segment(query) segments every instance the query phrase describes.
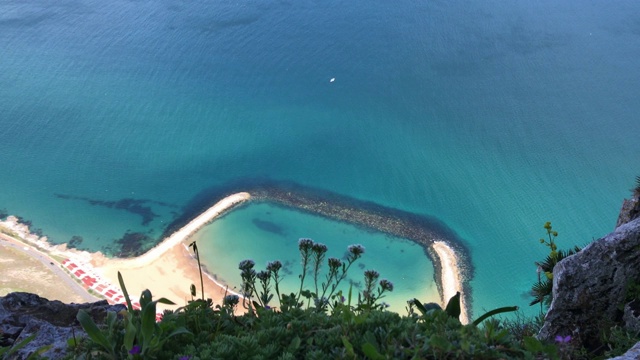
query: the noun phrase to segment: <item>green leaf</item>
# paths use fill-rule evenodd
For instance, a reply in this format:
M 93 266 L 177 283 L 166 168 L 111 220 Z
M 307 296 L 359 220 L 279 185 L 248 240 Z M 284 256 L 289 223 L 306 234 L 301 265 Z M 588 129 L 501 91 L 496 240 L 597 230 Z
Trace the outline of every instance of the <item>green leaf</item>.
M 142 291 L 139 301 L 140 303 L 141 309 L 144 309 L 147 305 L 147 304 L 151 303 L 152 299 L 152 295 L 150 291 L 151 290 L 146 289 Z
M 451 347 L 451 343 L 450 342 L 445 336 L 436 334 L 433 334 L 429 339 L 429 344 L 436 349 L 443 351 L 449 351 Z
M 460 292 L 457 292 L 449 301 L 445 309 L 445 312 L 451 317 L 458 319 L 461 313 L 460 298 Z
M 414 298 L 413 301 L 414 306 L 420 311 L 422 315 L 425 315 L 427 312 L 426 308 L 424 307 L 423 303 L 416 298 Z
M 170 305 L 176 305 L 175 303 L 170 300 L 169 300 L 165 298 L 161 298 L 155 301 L 158 303 L 160 303 Z
M 355 324 L 360 325 L 358 324 L 363 324 L 366 320 L 368 318 L 369 312 L 363 312 L 365 313 L 361 313 L 355 316 L 354 321 Z
M 528 351 L 535 353 L 540 352 L 543 350 L 543 345 L 537 338 L 530 336 L 528 336 L 523 338 L 524 346 L 524 348 Z
M 154 331 L 156 325 L 155 321 L 156 315 L 156 302 L 151 302 L 142 308 L 141 329 L 142 341 L 143 343 L 142 350 L 143 354 L 145 350 L 149 345 L 152 339 Z
M 168 335 L 167 338 L 170 338 L 177 335 L 184 334 L 193 334 L 189 330 L 184 327 L 179 327 L 181 328 L 178 328 Z
M 300 348 L 301 340 L 299 336 L 295 336 L 287 348 L 287 351 L 293 353 L 294 353 L 298 350 L 299 346 Z
M 512 307 L 503 307 L 492 310 L 484 314 L 477 319 L 473 322 L 473 325 L 477 326 L 479 324 L 487 318 L 494 315 L 501 313 L 517 311 L 519 307 L 515 306 L 510 306 Z
M 105 322 L 106 322 L 108 329 L 113 329 L 115 325 L 117 317 L 115 312 L 111 311 L 108 311 L 107 314 Z
M 7 356 L 15 353 L 24 347 L 29 343 L 36 337 L 37 333 L 34 333 L 18 343 L 12 347 L 8 347 L 0 349 L 0 355 L 4 354 L 6 352 Z
M 135 326 L 131 321 L 127 321 L 125 327 L 125 331 L 124 338 L 123 342 L 125 347 L 128 351 L 132 349 L 134 344 L 134 341 L 136 336 L 137 330 Z
M 353 347 L 353 346 L 350 342 L 347 337 L 343 335 L 341 338 L 346 351 L 348 356 L 354 358 L 356 357 Z
M 68 347 L 74 348 L 78 346 L 78 342 L 76 338 L 72 337 L 68 339 L 67 342 Z M 0 357 L 2 354 L 2 349 L 0 349 Z
M 41 359 L 41 356 L 39 356 L 49 350 L 52 346 L 53 345 L 47 345 L 39 348 L 34 352 L 29 355 L 26 359 L 26 360 L 35 359 Z
M 125 286 L 124 283 L 121 273 L 118 270 L 117 276 L 118 274 L 118 280 L 122 291 L 125 298 L 128 310 L 128 311 L 132 312 L 133 311 L 133 307 L 129 296 Z
M 364 344 L 362 348 L 365 355 L 369 358 L 373 360 L 385 359 L 385 357 L 380 354 L 375 347 L 375 346 L 368 342 Z
M 83 328 L 92 341 L 103 347 L 113 358 L 114 352 L 113 346 L 110 342 L 105 336 L 99 329 L 91 317 L 83 310 L 79 310 L 77 315 L 77 319 L 80 323 Z

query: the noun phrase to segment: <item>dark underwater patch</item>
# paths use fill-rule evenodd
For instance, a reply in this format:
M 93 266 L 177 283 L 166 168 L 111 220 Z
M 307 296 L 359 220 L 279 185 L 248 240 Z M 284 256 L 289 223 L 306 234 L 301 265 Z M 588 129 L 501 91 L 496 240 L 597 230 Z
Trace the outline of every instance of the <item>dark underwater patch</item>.
M 86 202 L 93 206 L 101 206 L 126 211 L 133 214 L 141 216 L 142 220 L 142 225 L 146 226 L 158 216 L 149 205 L 157 205 L 167 207 L 176 207 L 176 206 L 168 203 L 145 199 L 124 198 L 116 201 L 110 201 L 94 199 L 84 197 L 61 194 L 53 194 L 58 198 L 68 200 L 78 200 Z
M 252 223 L 258 228 L 263 231 L 275 234 L 281 236 L 285 236 L 286 234 L 283 227 L 275 223 L 270 221 L 264 220 L 258 218 L 254 218 L 253 220 L 252 218 Z
M 116 240 L 112 245 L 103 247 L 102 251 L 106 254 L 121 258 L 128 258 L 140 256 L 150 249 L 156 241 L 154 239 L 143 233 L 127 231 L 121 238 Z

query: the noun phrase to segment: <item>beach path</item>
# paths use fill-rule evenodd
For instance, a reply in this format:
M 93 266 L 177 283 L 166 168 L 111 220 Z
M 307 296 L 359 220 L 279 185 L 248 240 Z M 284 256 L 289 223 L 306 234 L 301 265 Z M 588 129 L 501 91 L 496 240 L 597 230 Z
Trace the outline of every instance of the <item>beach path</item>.
M 50 300 L 57 300 L 68 303 L 75 303 L 94 302 L 100 300 L 88 293 L 86 289 L 67 274 L 59 262 L 36 249 L 6 235 L 0 233 L 0 272 L 3 276 L 0 280 L 0 297 L 12 292 L 20 291 L 33 293 Z

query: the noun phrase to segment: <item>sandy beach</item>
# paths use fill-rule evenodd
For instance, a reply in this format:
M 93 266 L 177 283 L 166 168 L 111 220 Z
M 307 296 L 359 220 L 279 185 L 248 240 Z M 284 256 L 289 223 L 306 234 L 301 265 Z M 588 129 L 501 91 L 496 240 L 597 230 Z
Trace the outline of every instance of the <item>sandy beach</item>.
M 64 245 L 51 246 L 46 239 L 30 234 L 27 227 L 18 223 L 14 217 L 1 224 L 13 231 L 27 244 L 50 254 L 66 258 L 66 268 L 72 263 L 86 271 L 81 274 L 75 273 L 78 279 L 88 276 L 105 285 L 105 290 L 109 288 L 119 292 L 118 271 L 122 274 L 127 290 L 133 301 L 137 300 L 143 290 L 149 289 L 155 299 L 163 297 L 173 301 L 176 305 L 157 304 L 159 309 L 175 309 L 188 303 L 192 298 L 190 291 L 191 284 L 195 284 L 197 291 L 196 298 L 201 297 L 200 279 L 197 262 L 193 253 L 188 247 L 190 237 L 201 228 L 212 221 L 221 214 L 239 204 L 251 199 L 251 195 L 245 191 L 225 197 L 146 253 L 136 258 L 128 259 L 109 259 L 99 252 L 92 253 L 67 249 Z M 440 280 L 443 292 L 440 296 L 446 301 L 462 289 L 459 261 L 454 250 L 443 241 L 437 241 L 431 244 L 441 263 Z M 235 293 L 205 274 L 204 279 L 204 296 L 213 300 L 214 304 L 221 304 L 224 295 Z M 461 301 L 462 314 L 460 318 L 463 323 L 469 323 L 467 304 L 462 296 Z M 105 296 L 111 302 L 123 302 L 122 297 L 114 296 Z
M 78 290 L 87 292 L 91 290 L 104 295 L 109 288 L 119 293 L 118 271 L 122 274 L 127 290 L 133 301 L 137 300 L 143 290 L 149 289 L 155 299 L 164 297 L 176 303 L 175 307 L 158 303 L 158 309 L 173 309 L 185 305 L 191 300 L 190 287 L 194 283 L 197 288 L 197 298 L 201 296 L 200 280 L 197 262 L 192 252 L 187 247 L 190 236 L 227 210 L 249 199 L 250 195 L 246 192 L 231 195 L 218 202 L 143 255 L 132 259 L 109 259 L 99 252 L 93 253 L 71 249 L 67 249 L 65 245 L 50 245 L 45 237 L 39 237 L 30 233 L 28 226 L 18 223 L 17 218 L 10 216 L 4 221 L 0 222 L 1 226 L 12 234 L 3 236 L 7 241 L 12 240 L 21 244 L 32 251 L 20 254 L 21 258 L 6 251 L 2 255 L 12 257 L 3 261 L 19 260 L 25 262 L 25 257 L 50 256 L 65 260 L 62 267 L 69 271 L 56 274 L 64 280 L 79 281 Z M 216 304 L 220 304 L 227 291 L 225 287 L 204 275 L 204 290 L 205 298 L 211 298 Z M 93 278 L 97 284 L 103 284 L 104 291 L 97 290 L 91 283 L 82 285 L 82 279 Z M 59 295 L 54 291 L 45 291 L 41 296 L 54 298 Z M 122 298 L 105 296 L 110 303 L 123 302 Z M 81 297 L 63 298 L 68 301 L 79 301 Z
M 136 258 L 130 259 L 109 259 L 98 253 L 93 256 L 90 263 L 97 274 L 119 288 L 117 273 L 121 273 L 130 296 L 137 298 L 143 290 L 149 289 L 155 298 L 164 297 L 176 303 L 176 306 L 158 304 L 158 308 L 172 309 L 186 305 L 191 298 L 190 289 L 191 284 L 195 284 L 197 289 L 197 297 L 201 296 L 199 272 L 196 259 L 187 247 L 189 238 L 198 230 L 213 220 L 223 212 L 249 199 L 251 194 L 244 192 L 231 195 L 223 199 L 201 214 L 146 253 Z M 215 304 L 220 304 L 228 290 L 205 275 L 204 280 L 204 290 L 205 298 L 211 298 Z

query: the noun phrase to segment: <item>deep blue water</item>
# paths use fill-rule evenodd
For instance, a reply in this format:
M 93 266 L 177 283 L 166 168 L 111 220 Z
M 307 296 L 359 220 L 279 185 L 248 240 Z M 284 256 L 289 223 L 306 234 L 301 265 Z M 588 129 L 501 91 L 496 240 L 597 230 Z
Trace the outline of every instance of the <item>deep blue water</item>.
M 537 241 L 544 234 L 543 223 L 550 220 L 560 233 L 559 246 L 581 245 L 612 230 L 621 203 L 640 168 L 639 130 L 640 56 L 640 3 L 631 0 L 605 3 L 596 1 L 477 1 L 461 3 L 442 1 L 351 2 L 321 1 L 234 2 L 230 1 L 59 1 L 54 4 L 19 0 L 0 3 L 0 208 L 30 220 L 57 244 L 82 235 L 84 248 L 96 250 L 111 246 L 126 233 L 143 233 L 156 240 L 176 218 L 192 212 L 206 190 L 252 177 L 288 181 L 438 218 L 460 237 L 471 252 L 475 268 L 474 307 L 478 309 L 510 304 L 527 307 L 526 291 L 536 278 L 534 262 L 546 253 Z M 290 233 L 293 239 L 306 235 Z

